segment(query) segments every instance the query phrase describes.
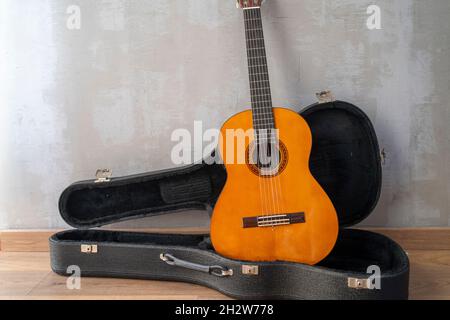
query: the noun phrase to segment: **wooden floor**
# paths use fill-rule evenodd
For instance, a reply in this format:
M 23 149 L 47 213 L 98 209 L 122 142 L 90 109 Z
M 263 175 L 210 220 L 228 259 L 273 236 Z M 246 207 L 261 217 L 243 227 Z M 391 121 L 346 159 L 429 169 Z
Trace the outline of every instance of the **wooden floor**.
M 0 299 L 147 299 L 226 299 L 226 297 L 213 290 L 190 284 L 154 281 L 81 278 L 81 290 L 68 290 L 66 286 L 66 279 L 51 272 L 49 264 L 49 255 L 45 241 L 46 235 L 38 233 L 23 240 L 23 234 L 2 232 L 0 236 L 1 243 L 0 258 Z M 443 299 L 450 300 L 450 230 L 411 230 L 383 230 L 379 231 L 392 237 L 404 247 L 408 252 L 411 262 L 410 299 Z

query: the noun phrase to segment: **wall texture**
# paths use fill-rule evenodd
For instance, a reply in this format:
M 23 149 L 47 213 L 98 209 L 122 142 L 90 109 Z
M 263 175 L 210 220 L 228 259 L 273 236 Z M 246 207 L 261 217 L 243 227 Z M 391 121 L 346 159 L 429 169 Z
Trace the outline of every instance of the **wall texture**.
M 173 144 L 167 142 L 175 128 L 192 128 L 195 120 L 202 120 L 205 128 L 218 128 L 223 120 L 247 106 L 249 101 L 242 15 L 231 0 L 38 0 L 0 0 L 0 228 L 46 228 L 67 227 L 58 215 L 57 200 L 60 192 L 71 182 L 92 177 L 97 168 L 112 168 L 116 176 L 171 167 L 170 154 Z M 373 121 L 386 154 L 383 193 L 376 211 L 363 224 L 374 226 L 448 226 L 450 222 L 450 21 L 450 0 L 335 0 L 269 0 L 263 9 L 275 104 L 299 109 L 315 101 L 314 92 L 330 87 L 338 98 L 361 106 Z M 206 214 L 189 213 L 184 220 L 181 215 L 152 219 L 148 223 L 155 225 L 207 225 Z M 366 10 L 371 3 L 381 7 L 382 30 L 368 30 Z M 65 12 L 71 4 L 81 8 L 81 30 L 69 30 L 66 26 L 69 15 Z M 129 221 L 128 226 L 144 224 Z

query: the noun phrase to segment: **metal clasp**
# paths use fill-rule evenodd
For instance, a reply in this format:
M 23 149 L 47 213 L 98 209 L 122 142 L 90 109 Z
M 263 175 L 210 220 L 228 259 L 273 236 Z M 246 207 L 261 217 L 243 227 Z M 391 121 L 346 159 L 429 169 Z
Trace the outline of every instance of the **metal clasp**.
M 364 279 L 352 278 L 348 278 L 348 286 L 349 288 L 358 289 L 371 289 L 371 283 L 370 279 Z
M 109 182 L 111 179 L 112 174 L 112 170 L 110 169 L 98 169 L 96 173 L 96 178 L 95 183 L 100 183 Z
M 214 275 L 218 277 L 226 277 L 233 276 L 233 270 L 231 269 L 227 269 L 221 266 L 211 266 L 210 270 L 210 274 Z
M 319 104 L 320 104 L 328 103 L 336 101 L 334 96 L 331 90 L 327 90 L 315 94 L 318 100 Z
M 259 275 L 259 266 L 255 265 L 242 265 L 242 274 L 247 275 Z
M 94 254 L 98 253 L 98 246 L 96 245 L 82 244 L 81 247 L 81 252 L 83 253 L 90 254 Z

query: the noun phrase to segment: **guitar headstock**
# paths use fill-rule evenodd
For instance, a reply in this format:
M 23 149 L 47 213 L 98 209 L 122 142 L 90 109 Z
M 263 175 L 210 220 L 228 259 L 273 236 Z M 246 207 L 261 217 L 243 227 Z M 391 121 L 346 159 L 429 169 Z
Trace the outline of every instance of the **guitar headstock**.
M 237 0 L 237 5 L 236 3 L 237 8 L 245 9 L 254 8 L 259 8 L 265 0 Z

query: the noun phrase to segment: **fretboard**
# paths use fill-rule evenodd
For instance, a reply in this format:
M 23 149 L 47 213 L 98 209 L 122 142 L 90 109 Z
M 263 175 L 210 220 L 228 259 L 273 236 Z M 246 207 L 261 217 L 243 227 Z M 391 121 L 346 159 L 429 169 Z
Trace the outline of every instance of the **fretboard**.
M 263 28 L 260 8 L 250 8 L 244 10 L 245 30 L 246 36 L 247 52 L 250 86 L 250 90 L 253 118 L 253 125 L 254 129 L 259 130 L 263 129 L 268 130 L 275 128 L 275 124 L 272 106 L 272 101 L 269 78 L 264 38 Z

